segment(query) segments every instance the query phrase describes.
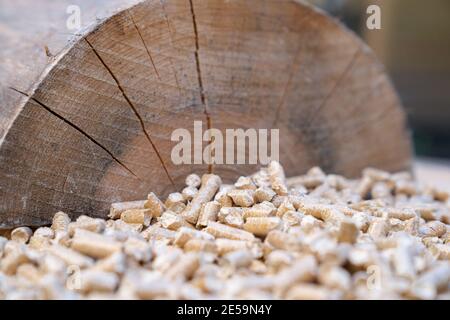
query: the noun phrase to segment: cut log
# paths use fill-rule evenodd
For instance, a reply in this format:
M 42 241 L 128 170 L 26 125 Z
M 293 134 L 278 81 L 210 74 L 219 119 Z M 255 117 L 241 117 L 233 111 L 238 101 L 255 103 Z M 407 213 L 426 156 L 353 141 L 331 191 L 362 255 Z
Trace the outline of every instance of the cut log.
M 382 67 L 367 47 L 340 24 L 316 9 L 297 1 L 253 0 L 149 0 L 141 2 L 122 0 L 86 2 L 69 0 L 12 1 L 0 0 L 2 11 L 0 23 L 0 91 L 0 227 L 47 224 L 55 211 L 63 210 L 74 217 L 83 214 L 105 217 L 112 202 L 142 199 L 151 191 L 163 196 L 183 185 L 185 176 L 191 172 L 202 173 L 214 170 L 228 181 L 257 170 L 258 165 L 173 165 L 170 152 L 176 143 L 170 140 L 173 129 L 184 128 L 192 131 L 194 121 L 202 121 L 205 129 L 263 129 L 278 128 L 280 133 L 280 159 L 289 175 L 301 174 L 311 166 L 321 166 L 325 171 L 355 176 L 367 165 L 392 171 L 410 168 L 410 142 L 401 105 Z M 79 3 L 84 23 L 90 26 L 67 42 L 66 9 L 68 5 Z M 107 18 L 96 19 L 99 14 Z

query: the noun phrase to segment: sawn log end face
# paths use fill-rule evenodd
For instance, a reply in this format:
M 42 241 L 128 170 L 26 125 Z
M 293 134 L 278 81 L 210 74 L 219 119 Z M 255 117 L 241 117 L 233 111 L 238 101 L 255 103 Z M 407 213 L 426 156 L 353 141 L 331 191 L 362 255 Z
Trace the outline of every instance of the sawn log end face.
M 186 174 L 213 171 L 228 180 L 254 172 L 259 165 L 175 165 L 171 159 L 171 152 L 176 143 L 170 139 L 174 129 L 184 128 L 193 133 L 193 121 L 202 121 L 204 129 L 280 129 L 280 160 L 289 175 L 301 174 L 311 166 L 319 165 L 327 171 L 352 176 L 357 176 L 364 167 L 371 166 L 392 171 L 410 168 L 411 148 L 403 111 L 391 84 L 373 55 L 354 35 L 328 17 L 304 5 L 295 2 L 266 0 L 230 1 L 167 0 L 163 1 L 146 1 L 113 16 L 75 43 L 36 86 L 5 135 L 0 147 L 0 228 L 22 225 L 39 225 L 47 223 L 55 212 L 61 210 L 75 216 L 82 214 L 105 217 L 111 202 L 142 199 L 151 191 L 163 196 L 183 185 Z

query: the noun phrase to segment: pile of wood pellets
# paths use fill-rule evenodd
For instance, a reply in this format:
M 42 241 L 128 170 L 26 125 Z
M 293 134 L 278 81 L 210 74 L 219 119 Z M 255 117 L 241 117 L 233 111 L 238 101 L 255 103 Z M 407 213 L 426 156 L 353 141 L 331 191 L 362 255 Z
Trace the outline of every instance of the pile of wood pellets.
M 108 220 L 81 216 L 72 222 L 66 213 L 56 212 L 51 226 L 33 230 L 27 227 L 16 228 L 6 237 L 0 237 L 0 299 L 450 299 L 450 201 L 447 193 L 417 184 L 408 172 L 393 174 L 370 168 L 363 171 L 361 179 L 351 180 L 338 175 L 327 175 L 319 168 L 314 168 L 302 176 L 286 179 L 281 164 L 273 162 L 250 177 L 241 177 L 232 185 L 223 184 L 220 177 L 214 174 L 190 175 L 186 178 L 186 187 L 180 192 L 170 194 L 164 201 L 151 192 L 146 200 L 112 204 Z

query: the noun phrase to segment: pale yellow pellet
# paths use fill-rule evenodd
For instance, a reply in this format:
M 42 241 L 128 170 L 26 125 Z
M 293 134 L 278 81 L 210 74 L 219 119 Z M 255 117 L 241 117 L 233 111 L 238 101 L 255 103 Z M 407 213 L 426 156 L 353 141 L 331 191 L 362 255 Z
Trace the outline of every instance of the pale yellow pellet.
M 419 233 L 424 236 L 439 237 L 443 236 L 447 231 L 447 228 L 445 224 L 441 222 L 437 221 L 431 221 L 420 227 L 419 228 Z
M 216 253 L 217 251 L 217 246 L 215 242 L 210 240 L 200 239 L 195 238 L 188 240 L 184 246 L 184 250 L 188 252 L 190 251 L 197 252 L 205 252 Z
M 265 242 L 271 246 L 277 249 L 286 250 L 295 250 L 299 248 L 300 247 L 300 243 L 294 235 L 283 232 L 279 230 L 271 230 L 267 235 L 265 239 Z
M 104 292 L 113 292 L 119 284 L 119 277 L 115 273 L 102 271 L 98 270 L 83 270 L 78 276 L 80 277 L 79 281 L 80 287 L 76 289 L 85 292 L 97 291 Z
M 26 263 L 19 266 L 16 271 L 16 276 L 24 278 L 33 283 L 38 283 L 42 277 L 42 273 L 40 272 L 36 266 L 30 263 Z
M 270 202 L 266 201 L 264 201 L 264 202 L 256 204 L 253 206 L 249 208 L 243 208 L 243 215 L 244 219 L 246 219 L 252 217 L 267 217 L 275 214 L 276 210 L 275 206 Z
M 47 227 L 40 227 L 34 231 L 33 236 L 37 236 L 46 238 L 51 239 L 53 239 L 55 234 L 55 233 L 51 228 Z
M 216 247 L 217 245 L 218 252 L 221 256 L 229 252 L 234 251 L 246 250 L 250 250 L 251 246 L 250 242 L 246 240 L 235 240 L 223 238 L 219 238 L 215 241 Z
M 134 237 L 129 237 L 123 244 L 123 250 L 125 254 L 133 259 L 138 262 L 142 262 L 144 263 L 149 261 L 152 257 L 152 248 L 150 244 L 145 240 Z
M 291 288 L 286 294 L 285 299 L 290 300 L 331 300 L 338 299 L 340 296 L 337 291 L 336 291 L 313 284 L 298 284 Z
M 296 226 L 300 225 L 303 217 L 303 214 L 300 213 L 295 211 L 290 210 L 283 214 L 282 219 L 282 221 L 285 225 L 290 226 Z
M 374 183 L 372 179 L 371 178 L 366 176 L 367 177 L 364 177 L 360 180 L 356 189 L 356 193 L 359 194 L 362 199 L 366 199 L 367 198 Z
M 137 201 L 119 202 L 111 204 L 110 211 L 108 217 L 111 219 L 118 219 L 122 213 L 123 212 L 127 210 L 138 209 L 144 209 L 144 206 L 146 202 L 145 200 L 139 200 Z
M 191 187 L 188 186 L 183 189 L 181 194 L 182 194 L 184 200 L 187 201 L 191 201 L 195 196 L 198 192 L 198 189 L 194 187 L 191 186 Z
M 199 239 L 211 241 L 214 240 L 214 236 L 206 232 L 196 230 L 191 228 L 182 227 L 178 229 L 176 236 L 174 240 L 174 244 L 182 248 L 183 248 L 188 241 L 192 239 Z
M 294 258 L 295 259 L 293 255 L 287 251 L 281 250 L 272 250 L 267 256 L 265 260 L 267 266 L 277 271 L 280 269 L 290 265 L 294 262 Z
M 122 252 L 117 252 L 105 258 L 97 261 L 93 269 L 102 271 L 107 272 L 112 272 L 118 274 L 122 274 L 126 271 L 127 265 L 127 256 Z
M 217 238 L 224 238 L 238 240 L 245 240 L 250 241 L 254 240 L 253 234 L 244 230 L 239 229 L 222 224 L 216 222 L 210 221 L 205 231 L 211 234 Z
M 122 244 L 110 237 L 102 235 L 85 230 L 81 229 L 77 229 L 72 240 L 71 248 L 85 255 L 95 258 L 104 258 L 122 249 Z
M 151 222 L 152 218 L 151 210 L 149 209 L 129 209 L 121 213 L 120 218 L 123 221 L 130 224 L 141 224 L 145 226 L 149 226 Z
M 270 202 L 276 194 L 271 188 L 265 187 L 260 187 L 255 190 L 254 195 L 255 200 L 260 203 L 265 201 Z
M 218 214 L 218 220 L 222 223 L 226 224 L 230 226 L 238 228 L 242 228 L 244 224 L 243 212 L 242 208 L 232 207 L 224 207 L 222 208 L 221 208 Z
M 232 190 L 233 188 L 233 186 L 229 185 L 221 185 L 221 186 L 214 198 L 214 201 L 217 201 L 220 205 L 222 207 L 232 207 L 233 205 L 233 201 L 231 197 L 229 195 L 228 197 L 228 192 Z
M 4 249 L 8 241 L 8 239 L 4 237 L 1 237 L 0 235 L 0 259 L 2 258 L 4 251 Z
M 363 170 L 363 177 L 368 177 L 372 179 L 374 181 L 386 181 L 390 179 L 390 175 L 388 172 L 374 168 L 367 168 Z
M 251 264 L 254 258 L 251 252 L 247 250 L 239 250 L 235 251 L 232 251 L 224 255 L 223 258 L 224 263 L 234 268 L 238 268 L 247 267 Z
M 232 198 L 233 202 L 238 206 L 243 207 L 249 207 L 253 205 L 254 203 L 254 191 L 245 189 L 246 190 L 242 190 L 236 189 L 228 192 L 228 196 Z
M 340 290 L 344 292 L 348 292 L 351 288 L 352 284 L 352 279 L 351 275 L 347 270 L 342 267 L 332 264 L 324 265 L 319 269 L 318 277 L 318 281 L 325 286 L 331 289 L 335 289 Z
M 182 194 L 178 192 L 174 192 L 170 194 L 169 195 L 167 198 L 165 203 L 163 204 L 165 205 L 167 209 L 171 209 L 171 207 L 176 205 L 180 203 L 184 203 L 185 202 L 184 198 Z
M 271 161 L 268 167 L 268 172 L 271 184 L 272 189 L 279 195 L 286 195 L 288 194 L 288 190 L 286 184 L 284 171 L 282 167 L 279 162 L 275 161 Z
M 199 257 L 197 253 L 187 253 L 182 256 L 166 273 L 166 276 L 170 279 L 189 279 L 199 267 L 200 263 Z
M 199 216 L 202 205 L 212 200 L 217 191 L 218 191 L 221 184 L 221 179 L 219 176 L 211 174 L 207 174 L 202 177 L 202 183 L 200 188 L 198 192 L 187 206 L 185 210 L 182 212 L 182 216 L 189 222 L 196 225 Z
M 269 232 L 273 230 L 281 227 L 281 219 L 277 217 L 251 217 L 246 219 L 244 226 L 244 230 L 252 233 L 257 236 L 266 236 Z
M 33 234 L 32 230 L 28 227 L 21 227 L 14 229 L 11 233 L 11 240 L 13 240 L 22 243 L 27 243 L 32 235 Z
M 44 249 L 51 245 L 51 239 L 50 239 L 47 237 L 42 236 L 38 235 L 34 235 L 30 238 L 29 243 L 29 247 L 33 249 L 40 250 Z
M 153 217 L 157 217 L 161 216 L 165 209 L 164 205 L 163 204 L 157 196 L 152 192 L 150 193 L 149 193 L 147 197 L 147 201 L 144 204 L 144 208 L 145 208 L 149 209 L 151 214 Z
M 338 240 L 339 242 L 348 243 L 352 244 L 356 242 L 359 231 L 357 227 L 354 222 L 350 219 L 348 218 L 341 221 L 339 227 Z
M 19 250 L 14 252 L 13 252 L 6 255 L 0 262 L 0 271 L 7 275 L 11 275 L 15 274 L 16 271 L 19 266 L 24 263 L 26 263 L 30 260 L 26 254 L 25 250 Z
M 376 218 L 370 225 L 368 230 L 368 234 L 372 236 L 375 239 L 386 236 L 388 231 L 388 224 L 384 218 Z
M 196 174 L 191 174 L 186 177 L 185 182 L 187 186 L 197 188 L 200 186 L 201 182 L 201 178 Z
M 57 257 L 63 261 L 68 265 L 75 265 L 81 268 L 88 267 L 93 265 L 94 261 L 93 259 L 82 254 L 72 249 L 63 246 L 57 245 L 53 245 L 47 248 L 48 252 Z
M 180 215 L 170 211 L 166 211 L 161 217 L 160 219 L 161 225 L 165 228 L 172 230 L 177 230 L 182 227 L 189 227 L 193 228 L 193 226 L 188 223 L 184 218 L 184 217 Z
M 244 190 L 245 189 L 252 190 L 256 190 L 257 188 L 256 186 L 250 177 L 246 177 L 240 176 L 242 177 L 239 177 L 235 184 L 234 183 L 235 188 Z
M 197 227 L 206 227 L 209 221 L 215 221 L 217 220 L 217 216 L 220 210 L 221 206 L 219 202 L 215 201 L 211 201 L 206 203 L 201 207 L 200 214 L 197 223 Z
M 450 244 L 442 244 L 438 243 L 430 246 L 429 249 L 432 254 L 440 260 L 450 260 Z
M 152 225 L 141 233 L 142 236 L 147 240 L 166 240 L 173 241 L 175 238 L 177 234 L 175 231 L 164 228 L 156 225 Z
M 51 227 L 55 232 L 64 232 L 68 230 L 68 226 L 71 221 L 70 217 L 65 213 L 60 211 L 61 212 L 57 212 L 53 217 L 53 219 Z
M 69 235 L 73 237 L 73 235 L 77 229 L 82 229 L 90 231 L 96 233 L 100 233 L 104 231 L 106 227 L 106 224 L 104 220 L 90 217 L 83 215 L 78 217 L 76 221 L 69 224 L 68 229 Z
M 290 199 L 285 199 L 281 205 L 277 208 L 276 216 L 281 218 L 286 212 L 290 211 L 294 211 L 296 210 L 293 205 L 289 200 Z

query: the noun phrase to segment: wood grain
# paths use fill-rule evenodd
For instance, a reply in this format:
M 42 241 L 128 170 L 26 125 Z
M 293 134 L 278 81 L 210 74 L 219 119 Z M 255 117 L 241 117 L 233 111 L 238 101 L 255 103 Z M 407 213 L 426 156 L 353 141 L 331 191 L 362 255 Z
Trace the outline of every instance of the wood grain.
M 63 210 L 75 217 L 81 214 L 104 217 L 111 202 L 141 199 L 151 190 L 162 196 L 183 185 L 184 176 L 192 172 L 202 173 L 214 171 L 228 181 L 257 170 L 256 165 L 174 165 L 169 156 L 175 143 L 170 140 L 171 132 L 177 128 L 193 129 L 194 120 L 203 121 L 204 129 L 279 128 L 281 161 L 290 175 L 300 174 L 315 164 L 326 170 L 355 177 L 367 165 L 394 171 L 410 167 L 410 144 L 400 103 L 382 67 L 367 47 L 341 25 L 315 9 L 296 1 L 254 0 L 147 0 L 130 7 L 130 1 L 114 1 L 113 8 L 123 4 L 128 9 L 120 10 L 104 20 L 95 22 L 68 45 L 63 37 L 50 36 L 54 44 L 48 48 L 57 55 L 49 61 L 43 48 L 37 57 L 23 53 L 16 55 L 12 43 L 26 38 L 23 33 L 8 36 L 7 49 L 0 50 L 0 70 L 8 70 L 0 78 L 4 95 L 0 111 L 2 138 L 0 150 L 0 227 L 46 224 L 55 211 Z M 61 32 L 65 9 L 56 20 Z M 105 11 L 101 0 L 91 11 Z M 2 19 L 0 35 L 11 21 Z M 23 71 L 25 59 L 34 68 Z M 42 7 L 52 2 L 41 0 Z

